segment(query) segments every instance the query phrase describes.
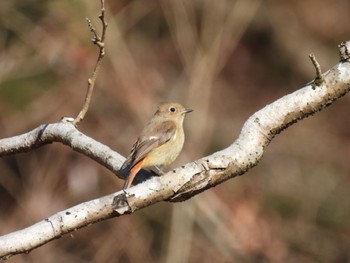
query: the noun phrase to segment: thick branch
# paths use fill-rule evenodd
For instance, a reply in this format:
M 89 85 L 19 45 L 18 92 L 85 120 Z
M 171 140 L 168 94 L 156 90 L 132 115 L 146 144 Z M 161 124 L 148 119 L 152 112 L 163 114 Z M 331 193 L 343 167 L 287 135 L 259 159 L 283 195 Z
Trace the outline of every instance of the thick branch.
M 254 114 L 246 121 L 239 137 L 234 143 L 227 148 L 167 173 L 163 176 L 154 178 L 136 186 L 123 191 L 78 205 L 74 207 L 58 213 L 45 220 L 25 229 L 0 237 L 0 257 L 8 257 L 14 254 L 26 252 L 32 249 L 79 228 L 101 220 L 130 213 L 163 200 L 174 201 L 183 201 L 199 193 L 224 181 L 244 173 L 250 168 L 256 165 L 261 158 L 266 148 L 275 135 L 279 133 L 290 125 L 319 111 L 350 91 L 350 62 L 342 58 L 342 62 L 323 74 L 324 80 L 316 89 L 309 85 L 272 103 Z M 7 141 L 7 147 L 1 146 L 0 150 L 8 154 L 31 149 L 43 145 L 45 136 L 51 139 L 46 139 L 46 143 L 54 141 L 58 141 L 71 146 L 72 148 L 99 160 L 105 160 L 109 161 L 112 155 L 108 147 L 100 145 L 105 150 L 96 150 L 94 146 L 98 143 L 74 129 L 70 123 L 49 124 L 27 134 L 14 137 L 13 145 L 9 143 L 11 138 L 0 141 L 0 145 Z M 120 156 L 116 154 L 116 167 L 120 167 L 121 161 Z M 105 152 L 109 158 L 96 157 Z M 63 129 L 59 133 L 56 129 Z
M 27 133 L 9 138 L 0 139 L 0 157 L 6 156 L 18 153 L 27 152 L 48 144 L 55 142 L 59 142 L 72 148 L 72 149 L 89 157 L 101 164 L 123 179 L 123 175 L 118 173 L 118 169 L 122 164 L 125 158 L 112 150 L 108 147 L 100 143 L 78 131 L 72 123 L 62 120 L 60 123 L 45 124 Z

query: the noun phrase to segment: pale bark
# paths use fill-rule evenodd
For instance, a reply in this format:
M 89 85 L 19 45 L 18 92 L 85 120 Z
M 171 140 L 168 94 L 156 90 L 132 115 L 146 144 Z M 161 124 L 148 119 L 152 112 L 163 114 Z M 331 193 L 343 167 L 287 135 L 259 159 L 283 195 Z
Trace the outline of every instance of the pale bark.
M 238 175 L 242 175 L 252 167 L 258 164 L 266 148 L 274 137 L 289 126 L 325 108 L 344 95 L 350 90 L 350 72 L 349 53 L 350 42 L 341 47 L 341 62 L 328 71 L 323 75 L 324 81 L 319 86 L 310 84 L 274 102 L 255 113 L 246 121 L 237 140 L 224 149 L 178 168 L 159 177 L 155 177 L 143 183 L 122 191 L 81 204 L 60 212 L 29 227 L 0 237 L 0 258 L 6 258 L 12 255 L 29 251 L 63 235 L 77 229 L 102 220 L 127 214 L 161 201 L 182 201 Z M 46 144 L 54 142 L 62 143 L 98 162 L 116 174 L 124 159 L 123 157 L 106 146 L 90 138 L 77 130 L 71 122 L 65 120 L 58 123 L 43 125 L 36 129 L 25 134 L 0 140 L 0 156 L 9 155 L 32 150 Z

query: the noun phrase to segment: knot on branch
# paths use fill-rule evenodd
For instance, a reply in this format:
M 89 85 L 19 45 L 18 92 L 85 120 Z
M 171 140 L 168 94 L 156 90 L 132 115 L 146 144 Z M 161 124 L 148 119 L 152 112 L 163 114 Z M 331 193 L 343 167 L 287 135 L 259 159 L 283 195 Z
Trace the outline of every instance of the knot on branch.
M 338 46 L 340 49 L 340 62 L 350 62 L 350 41 L 346 41 L 348 42 L 343 42 Z

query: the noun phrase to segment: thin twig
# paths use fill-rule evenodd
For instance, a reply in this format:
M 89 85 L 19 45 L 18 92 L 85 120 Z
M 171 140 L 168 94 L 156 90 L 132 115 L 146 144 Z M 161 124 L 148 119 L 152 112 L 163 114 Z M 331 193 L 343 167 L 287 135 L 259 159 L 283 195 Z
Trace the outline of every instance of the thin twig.
M 322 72 L 320 65 L 316 59 L 316 58 L 312 52 L 309 56 L 310 60 L 311 58 L 312 63 L 314 66 L 316 70 L 316 77 L 312 84 L 312 88 L 314 89 L 317 87 L 315 86 L 320 86 L 324 81 L 323 75 Z
M 95 28 L 92 24 L 90 19 L 86 18 L 90 31 L 92 32 L 94 36 L 92 39 L 93 44 L 97 45 L 99 49 L 99 55 L 93 72 L 91 77 L 88 80 L 88 87 L 86 97 L 82 108 L 78 115 L 73 122 L 73 123 L 76 127 L 80 121 L 82 121 L 86 114 L 88 110 L 90 103 L 94 87 L 95 82 L 97 78 L 98 73 L 101 66 L 102 61 L 105 54 L 105 42 L 104 44 L 105 39 L 107 26 L 107 22 L 105 20 L 105 13 L 104 0 L 101 0 L 101 13 L 99 16 L 100 21 L 101 19 L 102 28 L 102 32 L 101 36 L 99 36 Z

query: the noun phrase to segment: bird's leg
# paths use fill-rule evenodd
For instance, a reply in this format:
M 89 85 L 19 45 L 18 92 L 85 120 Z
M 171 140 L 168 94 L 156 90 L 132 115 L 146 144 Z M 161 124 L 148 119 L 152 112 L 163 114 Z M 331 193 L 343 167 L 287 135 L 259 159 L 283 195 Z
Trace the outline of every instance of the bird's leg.
M 161 175 L 165 174 L 165 173 L 161 168 L 160 166 L 153 166 L 155 167 L 151 170 L 160 176 Z

